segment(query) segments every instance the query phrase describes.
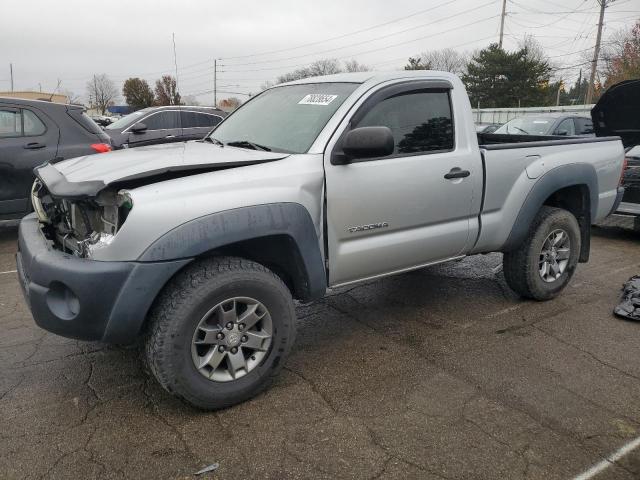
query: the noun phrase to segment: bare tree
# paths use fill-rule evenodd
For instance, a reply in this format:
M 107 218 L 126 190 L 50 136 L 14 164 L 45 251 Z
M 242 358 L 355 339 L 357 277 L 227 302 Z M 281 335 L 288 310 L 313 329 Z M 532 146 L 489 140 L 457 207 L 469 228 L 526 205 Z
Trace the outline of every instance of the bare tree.
M 177 90 L 177 83 L 175 78 L 170 75 L 164 75 L 156 81 L 155 90 L 156 104 L 161 105 L 181 105 L 181 97 Z
M 308 67 L 301 68 L 280 76 L 277 78 L 276 83 L 283 83 L 309 77 L 328 75 L 343 72 L 337 59 L 322 59 L 312 63 Z
M 408 62 L 408 64 L 404 66 L 404 70 L 430 70 L 431 68 L 430 64 L 426 63 L 425 65 L 420 57 L 409 57 Z
M 104 115 L 108 106 L 112 105 L 118 97 L 118 90 L 112 80 L 105 74 L 94 74 L 92 79 L 87 84 L 89 103 L 97 108 L 102 115 Z
M 428 51 L 421 53 L 417 58 L 419 66 L 428 66 L 427 69 L 444 71 L 453 73 L 460 76 L 466 72 L 466 67 L 469 61 L 469 55 L 460 52 L 451 48 L 444 48 L 446 49 Z
M 61 89 L 59 93 L 66 96 L 68 100 L 66 101 L 70 104 L 79 104 L 81 101 L 81 97 L 70 90 L 66 89 Z
M 357 60 L 353 59 L 352 60 L 346 61 L 344 63 L 344 70 L 347 72 L 358 72 L 371 71 L 370 67 L 364 64 L 359 63 Z
M 312 63 L 308 68 L 310 75 L 308 76 L 321 76 L 339 73 L 342 71 L 338 62 L 336 59 L 322 59 Z

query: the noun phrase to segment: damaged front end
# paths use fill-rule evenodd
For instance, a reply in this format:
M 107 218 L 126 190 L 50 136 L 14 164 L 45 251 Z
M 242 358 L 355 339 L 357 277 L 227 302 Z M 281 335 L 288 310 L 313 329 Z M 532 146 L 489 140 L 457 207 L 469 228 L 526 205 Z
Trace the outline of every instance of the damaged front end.
M 54 196 L 41 179 L 37 178 L 32 187 L 31 198 L 34 210 L 41 224 L 43 232 L 46 238 L 53 242 L 54 246 L 65 252 L 70 253 L 81 258 L 91 258 L 96 251 L 109 245 L 124 223 L 133 206 L 132 200 L 128 191 L 123 189 L 106 188 L 94 196 L 86 196 L 82 198 L 67 198 Z

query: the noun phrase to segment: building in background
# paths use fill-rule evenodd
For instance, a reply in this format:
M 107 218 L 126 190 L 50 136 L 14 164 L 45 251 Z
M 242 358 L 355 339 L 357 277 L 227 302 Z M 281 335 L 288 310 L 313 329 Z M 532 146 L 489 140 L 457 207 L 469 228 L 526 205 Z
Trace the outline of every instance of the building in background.
M 8 91 L 4 92 L 0 91 L 0 97 L 13 98 L 27 99 L 32 100 L 38 100 L 49 101 L 55 103 L 60 103 L 65 104 L 69 103 L 69 97 L 63 94 L 50 93 L 46 92 L 34 91 Z

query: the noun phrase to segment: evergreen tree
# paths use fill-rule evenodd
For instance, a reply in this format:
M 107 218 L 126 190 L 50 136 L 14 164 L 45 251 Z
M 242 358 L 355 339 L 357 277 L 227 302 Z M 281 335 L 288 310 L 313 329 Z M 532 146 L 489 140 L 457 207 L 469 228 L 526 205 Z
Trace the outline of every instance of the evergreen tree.
M 474 107 L 479 103 L 481 108 L 520 107 L 541 106 L 548 100 L 549 94 L 552 89 L 549 83 L 551 69 L 547 61 L 529 54 L 527 46 L 511 53 L 493 44 L 473 56 L 462 79 L 466 86 L 471 102 Z

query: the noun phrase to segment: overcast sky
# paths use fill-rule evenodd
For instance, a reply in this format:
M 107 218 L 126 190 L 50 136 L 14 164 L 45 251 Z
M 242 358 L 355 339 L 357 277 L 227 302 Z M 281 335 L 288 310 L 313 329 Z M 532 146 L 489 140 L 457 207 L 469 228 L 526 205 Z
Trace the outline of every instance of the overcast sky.
M 129 76 L 140 76 L 152 83 L 164 72 L 174 74 L 172 36 L 175 32 L 180 91 L 184 95 L 196 94 L 200 103 L 212 102 L 212 95 L 206 92 L 213 88 L 213 59 L 218 57 L 221 71 L 218 75 L 219 97 L 232 96 L 229 92 L 249 93 L 258 91 L 264 82 L 320 58 L 356 59 L 379 70 L 401 69 L 407 58 L 426 50 L 452 47 L 462 51 L 481 48 L 498 39 L 502 0 L 270 0 L 200 0 L 136 0 L 99 2 L 83 0 L 19 0 L 11 3 L 10 11 L 0 16 L 0 90 L 9 90 L 9 63 L 13 64 L 15 90 L 53 90 L 60 78 L 63 89 L 85 97 L 87 80 L 95 73 L 107 73 L 119 87 Z M 596 0 L 508 0 L 504 47 L 513 49 L 525 33 L 535 35 L 556 64 L 570 66 L 584 61 L 581 55 L 595 43 L 598 8 Z M 605 35 L 632 24 L 640 17 L 640 0 L 617 0 L 607 9 Z M 576 80 L 578 69 L 566 70 L 566 78 Z

